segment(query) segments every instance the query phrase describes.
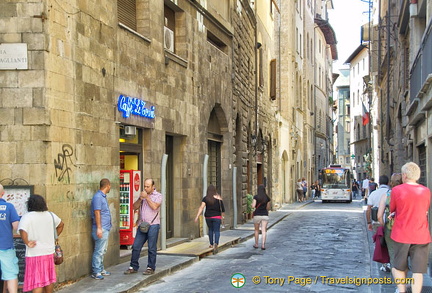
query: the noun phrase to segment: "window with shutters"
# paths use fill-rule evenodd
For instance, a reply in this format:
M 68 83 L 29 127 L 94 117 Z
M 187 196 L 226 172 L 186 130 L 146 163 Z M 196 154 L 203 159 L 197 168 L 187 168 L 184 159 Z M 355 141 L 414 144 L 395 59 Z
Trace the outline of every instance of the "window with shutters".
M 403 89 L 408 90 L 409 88 L 410 71 L 409 58 L 409 46 L 408 46 L 404 48 L 403 63 Z
M 270 98 L 273 100 L 277 99 L 276 98 L 276 59 L 272 59 L 270 63 Z
M 149 4 L 150 0 L 117 0 L 118 17 L 118 21 L 120 26 L 129 30 L 137 33 L 141 36 L 146 36 L 150 35 L 150 18 L 151 14 Z
M 427 186 L 427 164 L 426 166 L 427 157 L 425 144 L 423 144 L 418 147 L 418 154 L 419 162 L 418 164 L 420 168 L 421 172 L 418 182 L 419 183 L 423 185 Z
M 259 87 L 263 87 L 264 85 L 264 81 L 263 64 L 263 51 L 262 47 L 258 49 L 258 69 Z
M 137 31 L 137 24 L 136 17 L 137 13 L 136 4 L 136 0 L 118 0 L 117 2 L 118 16 L 118 22 L 135 31 Z

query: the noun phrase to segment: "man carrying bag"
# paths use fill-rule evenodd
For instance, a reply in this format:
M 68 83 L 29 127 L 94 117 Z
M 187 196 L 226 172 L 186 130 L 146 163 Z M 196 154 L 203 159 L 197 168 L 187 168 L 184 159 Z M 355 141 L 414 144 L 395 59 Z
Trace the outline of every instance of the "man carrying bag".
M 138 227 L 134 242 L 132 248 L 132 252 L 130 266 L 123 274 L 133 274 L 138 272 L 139 266 L 139 261 L 140 253 L 144 244 L 148 241 L 148 262 L 147 267 L 143 274 L 148 275 L 154 274 L 156 267 L 157 243 L 160 226 L 160 206 L 162 202 L 162 194 L 156 191 L 153 179 L 146 179 L 144 182 L 144 192 L 141 192 L 140 197 L 134 204 L 134 210 L 139 210 L 139 218 L 137 223 Z

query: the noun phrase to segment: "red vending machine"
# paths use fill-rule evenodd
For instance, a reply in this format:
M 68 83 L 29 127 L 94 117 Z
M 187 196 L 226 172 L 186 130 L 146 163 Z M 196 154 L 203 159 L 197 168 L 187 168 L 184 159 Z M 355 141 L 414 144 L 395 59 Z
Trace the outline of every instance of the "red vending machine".
M 135 224 L 138 216 L 138 212 L 134 213 L 133 208 L 133 203 L 139 198 L 141 190 L 141 171 L 137 170 L 121 170 L 120 173 L 120 213 L 119 217 L 120 233 L 120 245 L 124 245 L 129 246 L 133 244 L 136 232 Z

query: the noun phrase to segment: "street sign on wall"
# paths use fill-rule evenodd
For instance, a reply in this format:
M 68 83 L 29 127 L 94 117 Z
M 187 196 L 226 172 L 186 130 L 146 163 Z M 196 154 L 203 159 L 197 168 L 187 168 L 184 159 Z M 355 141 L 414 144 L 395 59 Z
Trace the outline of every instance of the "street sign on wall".
M 0 70 L 24 70 L 28 69 L 27 45 L 26 43 L 2 43 L 0 46 Z

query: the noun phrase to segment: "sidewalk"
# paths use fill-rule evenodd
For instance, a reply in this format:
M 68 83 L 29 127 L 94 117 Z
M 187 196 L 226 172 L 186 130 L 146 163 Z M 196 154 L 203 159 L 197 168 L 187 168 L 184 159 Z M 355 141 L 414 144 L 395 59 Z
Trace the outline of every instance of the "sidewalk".
M 62 293 L 91 292 L 91 293 L 102 292 L 119 292 L 124 293 L 133 292 L 137 289 L 145 286 L 196 262 L 201 258 L 206 256 L 212 254 L 212 250 L 209 246 L 208 236 L 205 236 L 173 246 L 164 250 L 159 250 L 157 257 L 157 268 L 154 275 L 147 276 L 142 274 L 143 268 L 137 274 L 129 275 L 122 274 L 129 266 L 129 260 L 106 269 L 113 275 L 105 277 L 102 281 L 93 279 L 89 276 L 82 279 L 75 283 L 62 288 L 56 291 Z M 233 245 L 243 242 L 253 237 L 254 229 L 252 219 L 244 224 L 240 225 L 235 229 L 222 231 L 219 246 L 219 251 L 229 248 Z M 282 206 L 279 210 L 270 212 L 269 215 L 269 229 L 290 214 L 288 210 L 298 209 L 314 201 L 311 200 L 303 203 L 294 203 Z M 145 263 L 147 257 L 142 256 L 140 260 Z

